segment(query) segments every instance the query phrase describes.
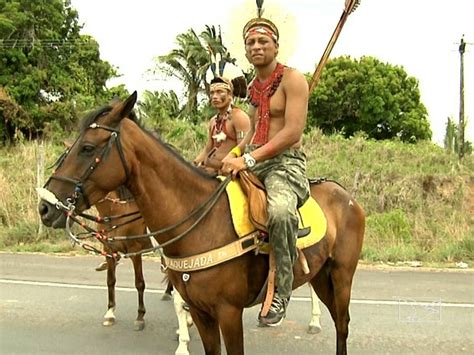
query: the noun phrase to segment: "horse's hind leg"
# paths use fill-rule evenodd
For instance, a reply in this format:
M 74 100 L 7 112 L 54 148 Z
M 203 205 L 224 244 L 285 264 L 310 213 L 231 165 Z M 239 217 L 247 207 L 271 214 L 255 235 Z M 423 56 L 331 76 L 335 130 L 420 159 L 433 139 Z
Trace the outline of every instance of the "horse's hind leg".
M 308 284 L 309 287 L 311 291 L 311 294 L 312 316 L 308 326 L 308 330 L 307 330 L 309 334 L 318 334 L 320 333 L 322 328 L 320 323 L 321 311 L 319 303 L 319 300 L 311 284 Z
M 219 324 L 222 334 L 226 348 L 227 354 L 232 355 L 244 355 L 243 332 L 242 316 L 243 310 L 233 306 L 227 305 L 219 308 L 218 314 Z
M 352 280 L 353 272 L 349 272 L 347 268 L 339 267 L 335 267 L 331 272 L 331 276 L 334 286 L 334 300 L 337 317 L 336 321 L 337 341 L 337 354 L 347 354 L 347 339 L 349 331 L 349 327 L 348 327 L 350 319 L 349 310 L 349 305 L 351 293 Z
M 221 347 L 219 327 L 217 320 L 210 315 L 190 305 L 190 310 L 192 318 L 199 332 L 204 348 L 206 355 L 217 355 L 221 354 Z
M 106 258 L 107 264 L 107 276 L 108 298 L 108 309 L 105 315 L 104 314 L 104 319 L 102 324 L 105 326 L 110 326 L 115 324 L 115 305 L 116 307 L 115 299 L 116 269 L 116 262 L 114 258 L 108 257 Z
M 337 346 L 336 353 L 339 355 L 347 354 L 347 348 L 348 326 L 350 318 L 348 309 L 349 305 L 352 280 L 352 273 L 350 273 L 344 268 L 335 266 L 334 263 L 330 266 L 327 262 L 317 275 L 311 281 L 312 286 L 314 287 L 320 299 L 327 307 L 335 324 L 337 336 Z
M 146 312 L 144 302 L 145 280 L 144 282 L 143 271 L 142 258 L 140 254 L 135 256 L 131 256 L 134 268 L 135 276 L 135 286 L 137 290 L 138 294 L 138 313 L 137 318 L 135 321 L 135 330 L 140 331 L 144 329 L 145 325 L 144 316 Z

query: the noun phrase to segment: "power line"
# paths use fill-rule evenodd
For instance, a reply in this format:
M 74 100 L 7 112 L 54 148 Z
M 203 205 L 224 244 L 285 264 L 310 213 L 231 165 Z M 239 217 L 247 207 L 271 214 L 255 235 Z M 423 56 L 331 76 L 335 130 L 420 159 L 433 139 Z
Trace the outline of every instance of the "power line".
M 47 47 L 66 47 L 85 46 L 98 45 L 98 43 L 94 41 L 88 40 L 49 40 L 33 39 L 35 40 L 27 39 L 0 39 L 0 48 L 27 48 L 36 46 Z

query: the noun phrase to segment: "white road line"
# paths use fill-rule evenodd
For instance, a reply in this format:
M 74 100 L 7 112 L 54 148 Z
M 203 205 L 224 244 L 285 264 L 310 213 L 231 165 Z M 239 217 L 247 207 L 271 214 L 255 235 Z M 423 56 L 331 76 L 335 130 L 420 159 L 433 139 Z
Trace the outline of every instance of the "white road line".
M 408 306 L 430 306 L 458 308 L 474 308 L 474 303 L 452 303 L 444 302 L 441 300 L 429 301 L 431 302 L 423 301 L 418 301 L 401 296 L 394 300 L 373 300 L 351 299 L 351 304 L 383 305 Z M 0 284 L 14 284 L 36 286 L 41 286 L 63 288 L 83 289 L 100 290 L 107 290 L 107 286 L 72 284 L 36 281 L 0 279 Z M 311 297 L 294 296 L 291 301 L 304 302 L 311 302 Z M 115 287 L 116 291 L 131 292 L 136 292 L 136 288 L 126 287 Z M 163 294 L 165 290 L 153 289 L 146 289 L 145 292 L 155 294 Z

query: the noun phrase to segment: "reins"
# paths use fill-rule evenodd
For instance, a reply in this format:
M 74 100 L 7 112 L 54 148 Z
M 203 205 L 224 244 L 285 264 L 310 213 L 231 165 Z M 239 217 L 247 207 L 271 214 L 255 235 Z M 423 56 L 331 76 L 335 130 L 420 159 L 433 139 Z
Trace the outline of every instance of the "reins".
M 157 231 L 142 235 L 134 236 L 111 237 L 111 240 L 121 240 L 134 239 L 146 237 L 154 237 L 174 229 L 181 225 L 202 210 L 202 212 L 190 227 L 183 232 L 169 240 L 155 247 L 132 253 L 128 253 L 127 256 L 131 256 L 157 251 L 178 241 L 190 233 L 209 212 L 213 208 L 231 180 L 231 175 L 229 175 L 220 183 L 218 187 L 210 196 L 207 200 L 195 209 L 186 217 L 176 224 L 166 227 Z
M 128 236 L 122 236 L 108 237 L 79 221 L 75 216 L 73 212 L 74 208 L 67 213 L 66 230 L 73 242 L 78 244 L 86 250 L 109 257 L 113 257 L 113 255 L 108 254 L 88 244 L 82 242 L 81 239 L 85 239 L 90 237 L 94 237 L 103 243 L 108 243 L 116 241 L 133 240 L 137 239 L 155 237 L 175 229 L 196 215 L 198 215 L 197 219 L 184 231 L 166 242 L 153 247 L 136 252 L 128 253 L 117 253 L 124 257 L 128 257 L 141 254 L 141 255 L 158 251 L 162 254 L 161 250 L 165 247 L 174 243 L 180 240 L 189 234 L 211 210 L 215 205 L 227 186 L 231 180 L 230 174 L 224 179 L 208 198 L 188 215 L 178 222 L 174 224 L 150 233 L 140 235 Z M 81 237 L 71 232 L 69 220 L 73 221 L 80 225 L 89 232 L 87 237 Z M 87 215 L 90 220 L 96 221 L 95 217 Z M 86 218 L 84 215 L 79 214 L 77 215 Z
M 76 215 L 74 212 L 77 199 L 81 194 L 88 208 L 90 206 L 89 201 L 83 190 L 83 184 L 95 170 L 101 161 L 105 161 L 114 143 L 119 153 L 120 159 L 126 175 L 126 182 L 129 179 L 130 173 L 126 163 L 125 156 L 119 139 L 120 131 L 121 130 L 98 124 L 94 122 L 88 126 L 92 129 L 102 129 L 111 132 L 110 138 L 100 153 L 99 157 L 94 158 L 90 166 L 85 170 L 80 179 L 75 179 L 63 176 L 52 175 L 45 185 L 45 189 L 51 179 L 56 179 L 74 184 L 74 192 L 72 196 L 67 199 L 67 205 L 64 204 L 54 196 L 50 196 L 50 203 L 67 213 L 66 230 L 70 238 L 74 244 L 78 244 L 86 250 L 113 258 L 113 256 L 81 241 L 88 238 L 94 237 L 104 244 L 111 248 L 108 243 L 116 241 L 130 240 L 154 237 L 171 231 L 182 225 L 197 215 L 196 220 L 183 232 L 169 240 L 159 245 L 136 252 L 124 254 L 120 252 L 121 256 L 126 257 L 158 251 L 162 254 L 161 250 L 165 247 L 170 245 L 180 240 L 189 234 L 212 209 L 224 191 L 231 179 L 230 175 L 225 178 L 207 199 L 196 208 L 188 215 L 176 223 L 156 231 L 140 235 L 130 236 L 121 236 L 109 237 L 103 234 L 108 232 L 95 230 L 79 220 L 77 216 L 99 223 L 108 223 L 113 217 L 96 217 L 82 213 Z M 77 235 L 72 232 L 70 228 L 71 221 L 75 222 L 85 229 L 89 233 L 80 233 Z M 66 152 L 62 154 L 54 165 L 57 169 L 61 166 L 70 150 L 66 150 Z M 122 225 L 129 223 L 141 217 L 141 215 L 132 220 L 124 223 Z M 73 147 L 77 142 L 80 137 L 74 142 Z M 125 217 L 125 215 L 115 217 L 116 218 Z M 138 211 L 129 215 L 140 213 Z M 114 226 L 113 230 L 120 226 Z

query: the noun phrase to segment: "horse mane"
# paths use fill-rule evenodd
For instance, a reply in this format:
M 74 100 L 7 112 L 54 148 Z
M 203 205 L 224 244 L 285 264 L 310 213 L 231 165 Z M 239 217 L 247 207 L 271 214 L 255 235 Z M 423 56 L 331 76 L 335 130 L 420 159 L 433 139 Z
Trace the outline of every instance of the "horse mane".
M 134 197 L 133 195 L 125 185 L 120 185 L 117 190 L 118 196 L 121 201 L 134 201 Z
M 175 157 L 178 160 L 195 172 L 200 175 L 211 180 L 215 180 L 214 177 L 194 165 L 183 157 L 181 153 L 176 147 L 169 143 L 164 142 L 159 134 L 151 131 L 144 127 L 139 121 L 134 111 L 131 111 L 129 115 L 125 118 L 132 120 L 139 128 L 156 141 Z M 80 126 L 80 132 L 81 134 L 93 123 L 100 117 L 110 112 L 114 107 L 113 103 L 111 104 L 102 106 L 86 114 L 82 120 Z
M 160 135 L 149 130 L 142 126 L 139 122 L 135 122 L 139 127 L 142 130 L 150 136 L 162 146 L 172 155 L 178 160 L 189 168 L 193 171 L 202 176 L 210 180 L 215 180 L 215 178 L 206 172 L 202 169 L 197 167 L 193 164 L 184 158 L 182 154 L 175 146 L 170 143 L 164 142 Z
M 105 105 L 87 113 L 81 121 L 80 126 L 80 132 L 82 133 L 93 123 L 100 117 L 112 111 L 115 105 L 108 104 L 110 105 Z M 127 117 L 138 125 L 142 128 L 137 117 L 136 113 L 132 110 Z

